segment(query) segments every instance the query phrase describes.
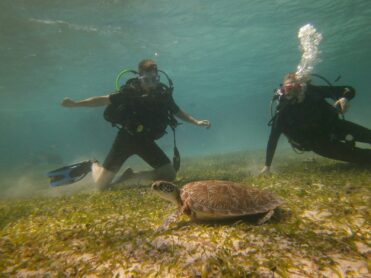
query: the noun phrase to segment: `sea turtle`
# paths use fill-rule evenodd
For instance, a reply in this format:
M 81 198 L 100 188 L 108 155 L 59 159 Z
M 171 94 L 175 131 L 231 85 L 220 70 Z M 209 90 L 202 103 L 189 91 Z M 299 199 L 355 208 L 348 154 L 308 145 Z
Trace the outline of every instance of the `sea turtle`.
M 274 197 L 271 193 L 252 187 L 248 187 L 238 183 L 224 180 L 204 180 L 200 181 L 191 182 L 185 185 L 180 189 L 175 185 L 166 181 L 157 181 L 152 184 L 152 188 L 159 196 L 176 204 L 178 208 L 176 212 L 169 216 L 159 230 L 166 228 L 169 224 L 173 222 L 183 213 L 187 214 L 194 220 L 221 220 L 246 216 L 255 214 L 266 213 L 265 216 L 257 223 L 261 224 L 269 220 L 273 214 L 273 210 L 283 203 L 281 199 Z

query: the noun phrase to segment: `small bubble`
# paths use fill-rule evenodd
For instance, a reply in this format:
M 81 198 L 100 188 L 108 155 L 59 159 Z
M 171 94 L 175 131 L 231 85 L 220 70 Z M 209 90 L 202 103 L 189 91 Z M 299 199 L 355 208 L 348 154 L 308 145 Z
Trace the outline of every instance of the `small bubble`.
M 160 55 L 158 54 L 160 53 L 156 52 L 153 54 L 157 57 Z

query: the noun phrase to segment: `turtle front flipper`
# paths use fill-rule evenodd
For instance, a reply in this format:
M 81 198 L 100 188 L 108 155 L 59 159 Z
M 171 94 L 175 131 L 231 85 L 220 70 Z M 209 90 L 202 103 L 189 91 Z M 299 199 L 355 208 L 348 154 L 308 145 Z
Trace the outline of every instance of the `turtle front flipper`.
M 169 226 L 171 224 L 177 221 L 177 220 L 182 213 L 181 210 L 177 209 L 176 211 L 169 215 L 162 225 L 157 228 L 156 231 L 156 232 L 160 232 L 166 230 Z
M 274 213 L 274 210 L 271 210 L 267 212 L 264 217 L 259 220 L 257 224 L 260 225 L 264 224 L 265 223 L 270 220 Z

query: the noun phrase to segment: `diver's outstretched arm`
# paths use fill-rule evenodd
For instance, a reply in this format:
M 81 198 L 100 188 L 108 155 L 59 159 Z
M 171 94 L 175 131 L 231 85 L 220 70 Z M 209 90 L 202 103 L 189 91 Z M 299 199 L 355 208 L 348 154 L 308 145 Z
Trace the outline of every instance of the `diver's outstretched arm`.
M 182 120 L 193 124 L 198 126 L 202 126 L 208 128 L 212 127 L 211 126 L 211 123 L 207 120 L 199 120 L 195 119 L 191 116 L 185 112 L 181 110 L 180 110 L 174 115 L 177 117 Z
M 281 130 L 278 128 L 277 127 L 275 123 L 273 123 L 267 146 L 266 155 L 265 165 L 263 169 L 261 170 L 260 174 L 265 174 L 270 172 L 270 167 L 272 163 L 273 158 L 275 153 L 278 141 L 281 134 Z
M 75 101 L 69 98 L 64 98 L 64 99 L 61 103 L 62 106 L 65 107 L 73 108 L 76 107 L 91 107 L 102 106 L 107 105 L 111 103 L 108 95 L 106 96 L 101 96 L 93 97 L 78 101 Z

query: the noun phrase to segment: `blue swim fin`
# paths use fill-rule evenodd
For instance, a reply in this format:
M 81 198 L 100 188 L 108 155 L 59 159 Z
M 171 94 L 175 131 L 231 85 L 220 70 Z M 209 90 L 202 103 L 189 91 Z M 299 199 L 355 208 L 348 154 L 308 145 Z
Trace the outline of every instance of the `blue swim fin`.
M 50 180 L 50 186 L 56 187 L 57 186 L 65 185 L 74 183 L 82 179 L 83 178 L 91 171 L 92 161 L 88 160 L 89 161 L 85 161 L 68 166 L 63 167 L 49 172 L 47 174 Z

